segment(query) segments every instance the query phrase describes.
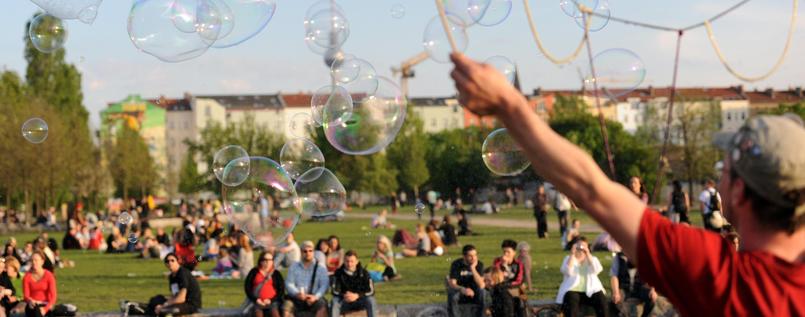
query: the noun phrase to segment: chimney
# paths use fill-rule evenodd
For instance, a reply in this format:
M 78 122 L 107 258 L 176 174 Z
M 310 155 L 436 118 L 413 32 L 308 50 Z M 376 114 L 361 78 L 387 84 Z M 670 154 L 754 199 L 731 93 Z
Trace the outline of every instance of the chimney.
M 184 92 L 184 99 L 188 101 L 192 100 L 193 96 L 190 92 Z
M 767 88 L 764 93 L 769 96 L 769 97 L 773 99 L 775 96 L 775 91 L 771 88 Z
M 648 92 L 650 97 L 654 97 L 655 95 L 655 88 L 654 90 L 653 86 L 649 85 L 648 88 Z
M 804 93 L 803 95 L 803 90 L 801 86 L 799 86 L 794 88 L 794 92 L 797 97 L 801 98 L 805 97 Z
M 538 88 L 534 88 L 533 91 L 533 96 L 540 96 L 541 94 L 541 89 L 539 86 Z
M 742 95 L 744 93 L 744 89 L 743 85 L 738 85 L 733 87 L 732 87 L 738 94 Z

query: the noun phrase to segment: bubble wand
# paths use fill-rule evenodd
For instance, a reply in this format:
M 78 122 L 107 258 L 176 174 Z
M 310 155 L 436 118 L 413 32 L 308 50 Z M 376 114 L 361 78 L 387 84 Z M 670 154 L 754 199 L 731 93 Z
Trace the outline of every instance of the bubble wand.
M 441 23 L 447 36 L 452 52 L 458 52 L 457 46 L 450 29 L 449 21 L 445 12 L 444 6 L 441 0 L 435 0 L 438 12 L 440 17 Z

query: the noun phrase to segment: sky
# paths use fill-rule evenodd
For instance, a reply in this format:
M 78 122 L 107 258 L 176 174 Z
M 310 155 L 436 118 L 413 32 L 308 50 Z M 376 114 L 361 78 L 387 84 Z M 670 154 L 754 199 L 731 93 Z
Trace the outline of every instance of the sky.
M 99 9 L 98 17 L 91 26 L 75 20 L 67 21 L 67 61 L 76 64 L 83 76 L 84 105 L 90 110 L 92 126 L 98 127 L 100 110 L 132 93 L 148 98 L 159 96 L 181 97 L 185 91 L 196 95 L 213 94 L 261 94 L 311 92 L 329 83 L 329 73 L 320 56 L 308 50 L 304 42 L 304 13 L 315 0 L 277 0 L 277 11 L 267 27 L 255 37 L 235 47 L 210 50 L 199 58 L 179 63 L 166 63 L 137 50 L 128 38 L 127 21 L 133 0 L 106 0 Z M 391 67 L 421 52 L 424 28 L 436 14 L 436 6 L 431 0 L 338 0 L 350 24 L 350 36 L 343 47 L 346 52 L 370 61 L 381 76 L 392 77 Z M 580 87 L 579 70 L 585 73 L 589 64 L 585 53 L 570 65 L 556 66 L 540 54 L 530 34 L 522 0 L 513 0 L 512 14 L 502 23 L 493 27 L 474 26 L 468 29 L 469 44 L 466 52 L 470 57 L 481 60 L 497 55 L 507 56 L 517 64 L 523 89 L 528 92 L 537 87 L 548 89 L 576 89 Z M 793 6 L 792 0 L 751 1 L 725 18 L 713 23 L 714 31 L 724 53 L 735 68 L 750 75 L 765 73 L 775 62 L 783 50 Z M 646 65 L 646 77 L 643 85 L 665 86 L 671 83 L 676 34 L 643 29 L 611 21 L 604 29 L 591 35 L 593 53 L 613 48 L 624 48 L 635 52 Z M 613 16 L 677 27 L 698 23 L 733 5 L 738 1 L 700 0 L 657 1 L 653 0 L 609 0 Z M 680 86 L 726 86 L 742 84 L 724 69 L 709 43 L 705 30 L 701 28 L 684 34 L 678 82 Z M 564 56 L 574 49 L 583 33 L 574 20 L 563 14 L 557 0 L 528 0 L 544 43 L 553 54 Z M 0 66 L 24 75 L 23 40 L 25 23 L 39 8 L 27 0 L 7 0 L 0 24 Z M 805 23 L 799 22 L 788 57 L 779 71 L 767 80 L 754 83 L 742 83 L 748 88 L 786 88 L 805 84 Z M 410 95 L 414 97 L 454 95 L 455 90 L 449 78 L 450 65 L 428 60 L 415 67 L 416 77 L 410 81 Z M 400 3 L 405 9 L 405 16 L 399 20 L 391 17 L 391 7 Z

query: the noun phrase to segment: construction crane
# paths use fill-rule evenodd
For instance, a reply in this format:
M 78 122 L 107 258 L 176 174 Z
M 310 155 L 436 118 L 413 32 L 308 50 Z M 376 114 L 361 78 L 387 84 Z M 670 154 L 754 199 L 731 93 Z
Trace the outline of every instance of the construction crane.
M 428 58 L 428 54 L 424 51 L 402 62 L 399 67 L 392 67 L 392 75 L 396 77 L 399 73 L 400 79 L 400 86 L 403 93 L 406 98 L 408 98 L 409 90 L 408 79 L 413 78 L 415 74 L 412 68 L 420 63 L 424 61 Z

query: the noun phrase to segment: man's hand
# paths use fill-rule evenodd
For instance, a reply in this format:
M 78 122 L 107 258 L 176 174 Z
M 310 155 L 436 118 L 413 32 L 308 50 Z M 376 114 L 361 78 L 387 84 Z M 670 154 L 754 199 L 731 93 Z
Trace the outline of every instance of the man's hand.
M 612 299 L 613 303 L 618 304 L 623 300 L 620 290 L 614 289 L 613 288 L 613 292 Z
M 345 302 L 350 303 L 351 303 L 355 301 L 359 298 L 358 294 L 350 292 L 347 292 L 344 294 L 344 298 Z
M 316 296 L 312 295 L 307 295 L 305 301 L 308 305 L 312 305 L 319 299 Z
M 463 290 L 463 294 L 468 297 L 474 297 L 475 295 L 474 291 L 470 288 L 464 288 Z
M 306 301 L 308 296 L 307 296 L 303 293 L 301 292 L 296 295 L 296 298 L 302 301 Z
M 450 57 L 455 66 L 454 70 L 451 72 L 451 76 L 459 93 L 459 103 L 466 108 L 476 114 L 481 115 L 495 115 L 501 112 L 504 106 L 508 105 L 510 100 L 517 98 L 523 98 L 521 94 L 515 90 L 503 74 L 496 70 L 493 66 L 476 62 L 462 54 L 458 53 L 452 53 Z
M 657 300 L 658 296 L 658 295 L 654 288 L 652 288 L 649 293 L 649 297 L 652 302 L 655 302 Z
M 478 261 L 476 260 L 474 261 L 469 265 L 471 269 L 473 272 L 477 272 L 477 267 Z

